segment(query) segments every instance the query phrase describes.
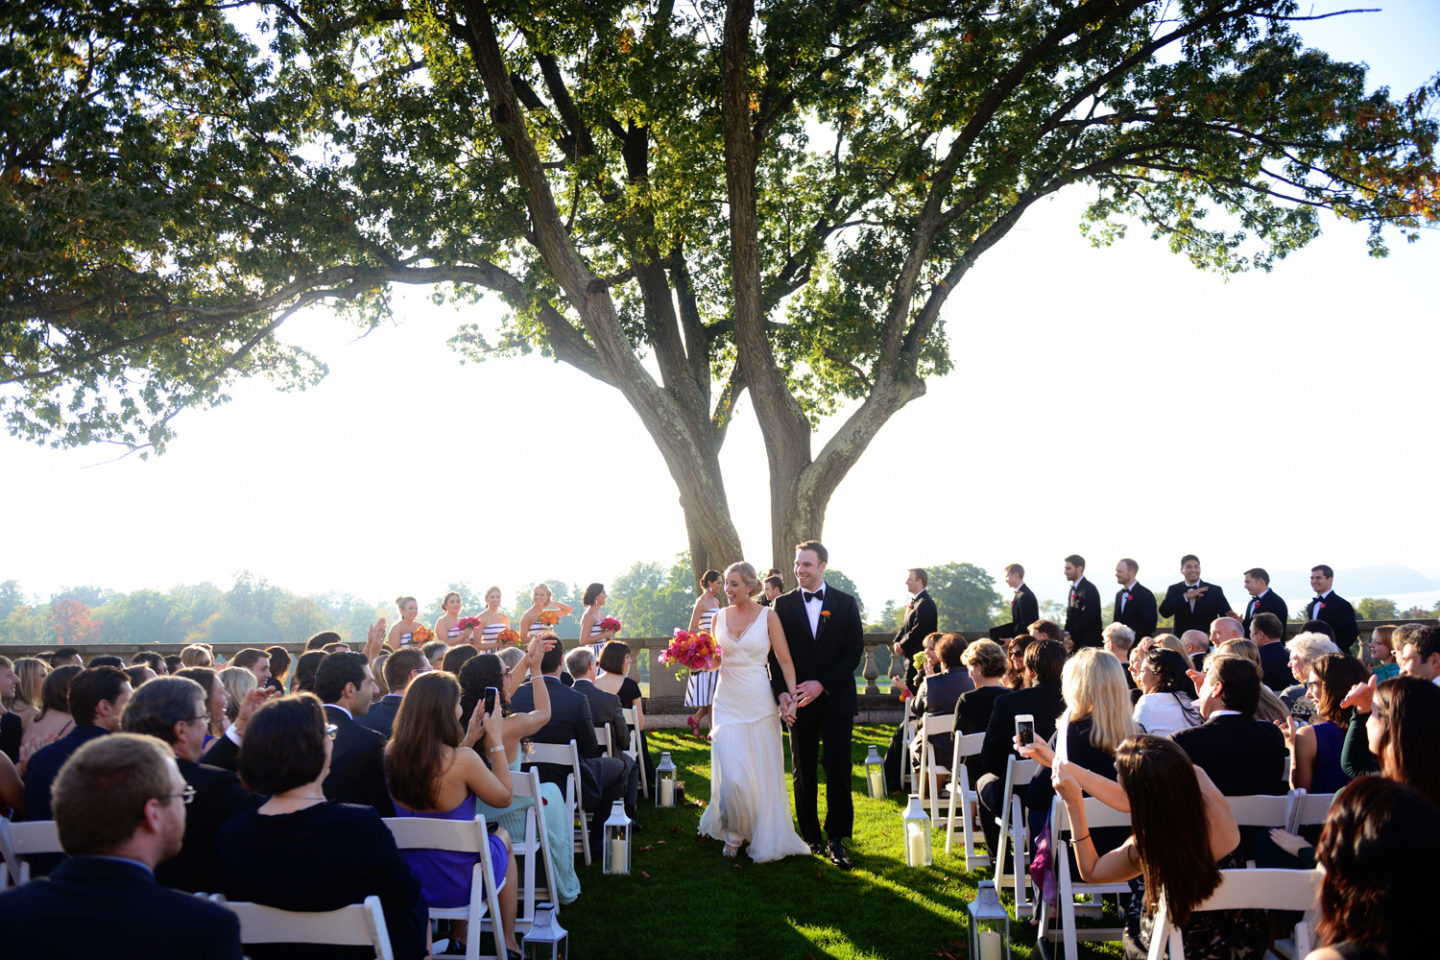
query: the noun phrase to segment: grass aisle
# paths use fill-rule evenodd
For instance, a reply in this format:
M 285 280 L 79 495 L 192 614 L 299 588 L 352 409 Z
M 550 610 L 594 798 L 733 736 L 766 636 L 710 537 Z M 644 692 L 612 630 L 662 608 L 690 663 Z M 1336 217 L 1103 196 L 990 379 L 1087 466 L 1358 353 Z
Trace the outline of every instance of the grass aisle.
M 977 876 L 965 874 L 962 858 L 943 853 L 943 835 L 935 833 L 934 867 L 915 869 L 905 866 L 901 835 L 902 798 L 871 800 L 862 788 L 863 762 L 869 743 L 884 748 L 892 729 L 879 724 L 855 727 L 852 788 L 856 810 L 855 837 L 849 848 L 856 867 L 846 875 L 819 857 L 794 857 L 768 864 L 722 859 L 720 842 L 696 836 L 697 824 L 709 791 L 709 745 L 676 730 L 649 731 L 649 745 L 657 761 L 661 750 L 670 751 L 687 794 L 685 805 L 662 811 L 640 800 L 644 832 L 637 833 L 630 877 L 606 877 L 598 864 L 581 869 L 582 897 L 560 914 L 576 958 L 673 958 L 727 960 L 738 957 L 821 958 L 880 960 L 966 956 L 966 905 L 974 896 Z M 1031 957 L 1034 936 L 1023 925 L 1012 924 L 1016 958 Z M 819 788 L 823 819 L 825 786 Z

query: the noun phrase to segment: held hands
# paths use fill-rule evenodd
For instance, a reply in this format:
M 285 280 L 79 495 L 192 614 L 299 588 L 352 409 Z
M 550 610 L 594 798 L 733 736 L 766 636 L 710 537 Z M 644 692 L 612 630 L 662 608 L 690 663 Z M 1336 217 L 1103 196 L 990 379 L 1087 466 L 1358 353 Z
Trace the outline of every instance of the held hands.
M 1371 676 L 1367 681 L 1353 686 L 1339 705 L 1343 708 L 1354 707 L 1359 713 L 1369 713 L 1372 709 L 1374 693 L 1379 682 L 1375 676 Z
M 796 714 L 797 708 L 795 699 L 787 692 L 782 692 L 779 697 L 780 717 L 787 727 L 793 726 L 797 716 Z

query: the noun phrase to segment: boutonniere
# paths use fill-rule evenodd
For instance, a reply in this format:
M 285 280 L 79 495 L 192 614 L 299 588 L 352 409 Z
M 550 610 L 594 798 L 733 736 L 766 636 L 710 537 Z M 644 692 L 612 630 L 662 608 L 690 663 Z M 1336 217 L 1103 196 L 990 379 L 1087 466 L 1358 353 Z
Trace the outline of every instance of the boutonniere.
M 820 613 L 820 618 L 822 622 L 828 621 L 831 615 L 831 611 L 827 610 L 822 610 Z

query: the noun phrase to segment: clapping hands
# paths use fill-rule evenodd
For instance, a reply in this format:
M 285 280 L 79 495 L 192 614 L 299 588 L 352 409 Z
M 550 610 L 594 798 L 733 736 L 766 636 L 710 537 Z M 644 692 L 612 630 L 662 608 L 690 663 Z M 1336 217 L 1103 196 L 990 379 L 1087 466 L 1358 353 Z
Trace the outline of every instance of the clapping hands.
M 1372 709 L 1373 697 L 1379 681 L 1373 674 L 1367 681 L 1353 686 L 1339 705 L 1343 708 L 1354 707 L 1358 713 L 1369 713 Z

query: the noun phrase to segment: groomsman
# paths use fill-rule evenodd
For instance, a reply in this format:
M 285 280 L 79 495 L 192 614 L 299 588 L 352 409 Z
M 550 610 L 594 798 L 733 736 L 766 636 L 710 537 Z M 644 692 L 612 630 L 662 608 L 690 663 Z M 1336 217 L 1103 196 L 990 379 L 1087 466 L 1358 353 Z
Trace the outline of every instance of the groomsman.
M 1330 625 L 1335 633 L 1335 641 L 1342 651 L 1353 653 L 1359 633 L 1354 610 L 1351 604 L 1333 591 L 1334 570 L 1329 566 L 1324 564 L 1312 567 L 1310 581 L 1317 596 L 1306 605 L 1306 617 L 1310 620 L 1318 620 Z
M 1115 572 L 1117 582 L 1120 586 L 1114 601 L 1114 622 L 1130 627 L 1136 640 L 1153 636 L 1158 622 L 1157 604 L 1153 592 L 1137 582 L 1138 564 L 1134 559 L 1125 558 L 1118 562 Z
M 991 628 L 989 632 L 991 639 L 1001 640 L 1028 633 L 1029 625 L 1039 619 L 1038 601 L 1034 593 L 1024 582 L 1024 567 L 1018 563 L 1008 565 L 1005 570 L 1007 584 L 1015 591 L 1010 603 L 1012 622 Z
M 1256 567 L 1244 572 L 1244 587 L 1252 598 L 1247 605 L 1242 621 L 1246 636 L 1253 640 L 1251 625 L 1255 616 L 1261 613 L 1273 613 L 1284 625 L 1288 620 L 1288 606 L 1284 600 L 1270 590 L 1270 577 L 1265 569 Z
M 1170 586 L 1158 609 L 1160 617 L 1174 617 L 1171 633 L 1181 637 L 1189 630 L 1197 630 L 1208 636 L 1210 625 L 1217 617 L 1225 615 L 1230 609 L 1221 587 L 1202 581 L 1200 561 L 1195 555 L 1185 555 L 1181 562 L 1183 580 Z
M 1086 647 L 1099 647 L 1102 643 L 1102 618 L 1099 590 L 1084 577 L 1085 559 L 1079 555 L 1072 555 L 1066 558 L 1064 571 L 1067 580 L 1071 582 L 1064 629 L 1069 635 L 1072 647 L 1076 650 Z
M 938 630 L 938 617 L 936 605 L 928 593 L 928 572 L 922 568 L 910 568 L 905 585 L 912 596 L 904 622 L 893 639 L 892 650 L 894 655 L 904 657 L 906 661 L 906 686 L 912 694 L 916 693 L 918 672 L 913 661 L 914 655 L 923 649 L 925 638 Z

